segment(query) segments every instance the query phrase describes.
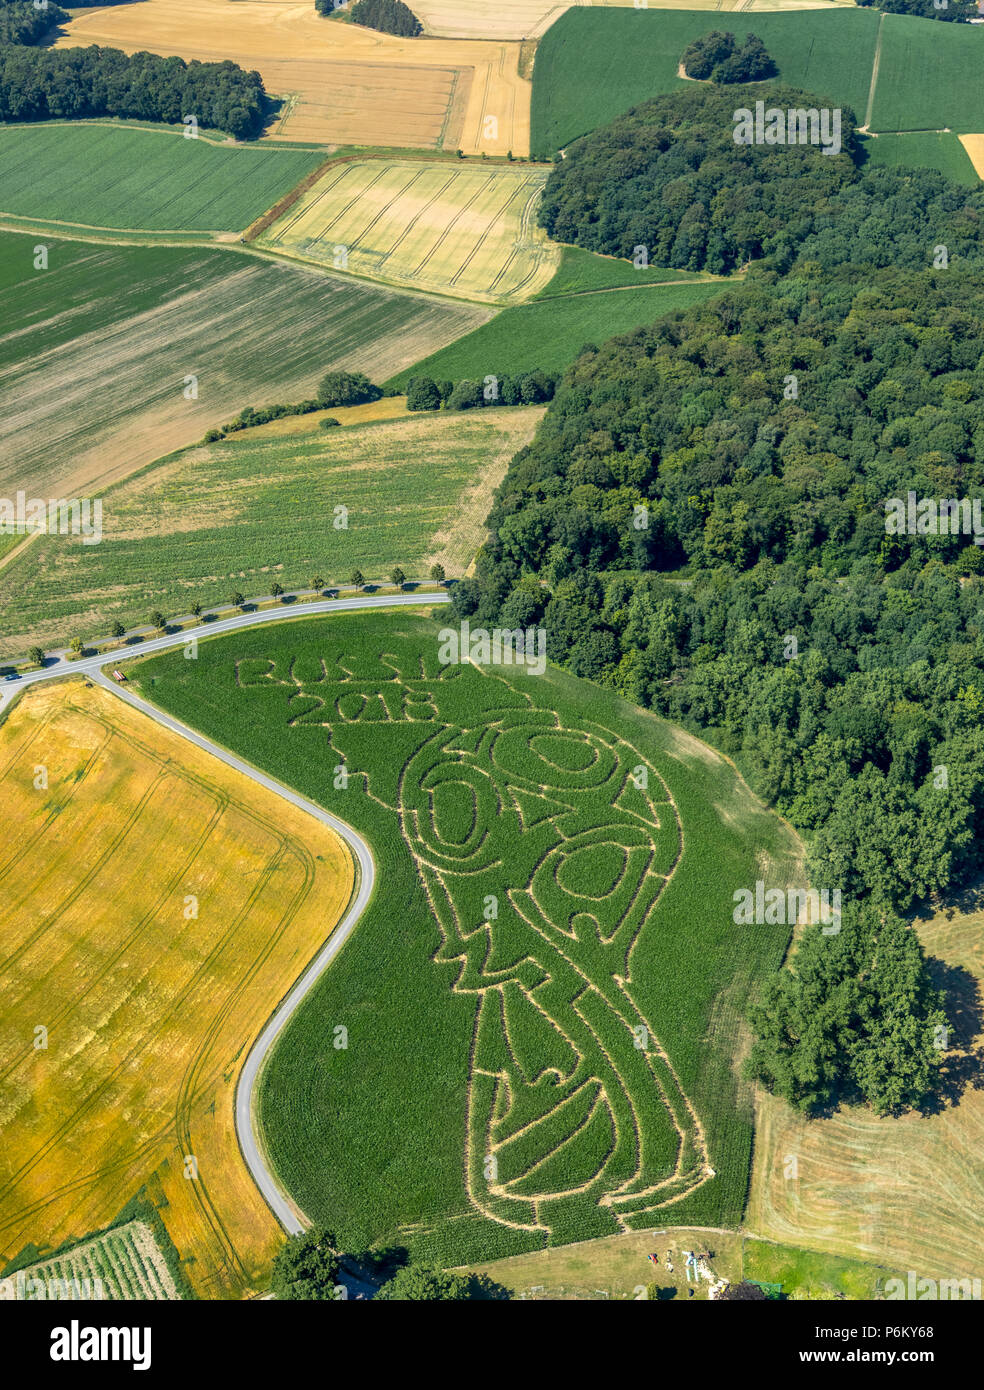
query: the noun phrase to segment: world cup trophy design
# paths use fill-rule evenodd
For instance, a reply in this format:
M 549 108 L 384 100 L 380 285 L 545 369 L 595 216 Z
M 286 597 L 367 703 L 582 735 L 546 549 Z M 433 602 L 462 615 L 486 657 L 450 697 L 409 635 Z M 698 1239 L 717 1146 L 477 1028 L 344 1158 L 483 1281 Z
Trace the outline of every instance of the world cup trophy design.
M 674 805 L 655 769 L 618 736 L 592 726 L 560 727 L 556 714 L 530 708 L 469 729 L 441 727 L 407 764 L 400 779 L 398 808 L 402 833 L 413 855 L 443 940 L 435 959 L 459 966 L 453 989 L 478 996 L 478 1008 L 471 1052 L 465 1166 L 468 1197 L 487 1216 L 512 1227 L 549 1231 L 558 1205 L 575 1196 L 608 1210 L 615 1230 L 681 1198 L 712 1177 L 702 1127 L 652 1026 L 632 997 L 633 951 L 680 858 L 681 833 Z
M 476 1209 L 495 1222 L 549 1236 L 555 1225 L 569 1225 L 570 1204 L 595 1211 L 592 1234 L 646 1225 L 650 1214 L 678 1202 L 714 1177 L 701 1122 L 653 1025 L 634 997 L 634 970 L 653 969 L 651 952 L 635 950 L 643 937 L 660 931 L 659 904 L 680 860 L 683 844 L 677 809 L 656 768 L 623 737 L 588 720 L 564 721 L 492 673 L 471 665 L 425 670 L 422 658 L 396 655 L 359 662 L 347 657 L 275 670 L 270 662 L 239 671 L 240 683 L 292 685 L 290 722 L 327 727 L 335 754 L 344 761 L 356 725 L 375 742 L 392 730 L 395 763 L 382 784 L 351 766 L 347 775 L 382 807 L 394 810 L 441 937 L 433 961 L 448 967 L 452 990 L 476 997 L 476 1014 L 468 1061 L 464 1171 L 467 1196 Z

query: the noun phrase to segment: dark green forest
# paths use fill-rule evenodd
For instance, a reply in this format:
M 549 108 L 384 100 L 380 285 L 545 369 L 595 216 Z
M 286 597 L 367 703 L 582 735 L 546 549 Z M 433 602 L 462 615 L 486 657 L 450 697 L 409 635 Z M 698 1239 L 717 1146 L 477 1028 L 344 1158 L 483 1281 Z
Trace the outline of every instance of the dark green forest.
M 45 8 L 37 8 L 28 0 L 0 0 L 0 44 L 36 44 L 55 27 L 69 19 L 68 12 L 49 2 Z
M 53 119 L 82 119 L 107 116 L 180 123 L 185 115 L 195 115 L 202 126 L 223 130 L 243 139 L 258 136 L 266 119 L 268 103 L 259 73 L 246 71 L 230 61 L 204 63 L 144 53 L 128 55 L 119 50 L 95 45 L 65 50 L 37 47 L 56 26 L 68 20 L 69 14 L 50 3 L 46 9 L 36 9 L 26 0 L 0 0 L 0 121 L 13 122 Z
M 713 299 L 601 346 L 589 345 L 566 373 L 532 444 L 517 455 L 496 497 L 475 578 L 455 586 L 456 611 L 486 625 L 545 626 L 550 658 L 703 735 L 736 758 L 755 788 L 805 835 L 813 886 L 843 891 L 845 927 L 835 953 L 816 929 L 758 1016 L 753 1073 L 805 1110 L 853 1096 L 883 1109 L 905 1108 L 928 1096 L 942 1056 L 927 1040 L 942 1018 L 917 939 L 895 916 L 964 884 L 979 871 L 984 830 L 984 553 L 968 534 L 889 534 L 888 499 L 981 497 L 984 480 L 984 283 L 981 278 L 984 196 L 926 170 L 871 170 L 806 149 L 729 149 L 721 131 L 722 95 L 710 88 L 652 101 L 584 141 L 552 177 L 549 218 L 586 246 L 623 253 L 638 240 L 656 261 L 670 240 L 665 206 L 680 187 L 710 214 L 699 235 L 731 264 L 751 260 L 747 275 Z M 861 951 L 871 968 L 851 977 Z M 901 931 L 908 946 L 887 949 Z
M 956 22 L 964 21 L 978 16 L 976 0 L 944 0 L 941 6 L 937 7 L 932 0 L 857 0 L 858 5 L 874 8 L 889 13 L 912 15 L 925 18 Z
M 784 110 L 815 108 L 822 104 L 817 97 L 791 88 L 759 85 L 719 90 L 704 87 L 646 101 L 608 126 L 571 144 L 548 178 L 540 211 L 540 223 L 555 240 L 631 260 L 640 246 L 647 247 L 649 264 L 727 275 L 749 262 L 765 260 L 784 273 L 797 257 L 815 260 L 825 269 L 844 263 L 921 269 L 931 262 L 931 246 L 946 239 L 951 260 L 978 254 L 984 191 L 957 187 L 935 171 L 898 168 L 860 169 L 854 115 L 847 107 L 842 110 L 842 153 L 831 158 L 817 145 L 736 145 L 734 111 L 766 96 L 768 105 Z

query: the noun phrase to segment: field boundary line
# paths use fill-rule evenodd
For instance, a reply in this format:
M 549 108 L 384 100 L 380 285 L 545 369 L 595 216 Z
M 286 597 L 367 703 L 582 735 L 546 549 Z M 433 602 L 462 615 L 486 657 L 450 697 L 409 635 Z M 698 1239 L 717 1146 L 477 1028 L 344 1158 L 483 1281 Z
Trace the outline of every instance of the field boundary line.
M 329 157 L 322 162 L 276 203 L 246 227 L 242 234 L 242 243 L 248 243 L 254 240 L 285 213 L 321 178 L 326 174 L 330 166 L 334 161 Z

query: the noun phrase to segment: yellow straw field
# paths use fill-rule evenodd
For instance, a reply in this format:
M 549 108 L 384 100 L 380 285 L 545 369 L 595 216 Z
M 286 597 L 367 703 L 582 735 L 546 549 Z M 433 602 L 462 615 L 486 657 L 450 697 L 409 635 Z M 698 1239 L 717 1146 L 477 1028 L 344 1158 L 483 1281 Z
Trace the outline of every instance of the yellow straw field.
M 233 1099 L 237 1075 L 253 1037 L 337 922 L 352 892 L 353 868 L 346 848 L 329 830 L 189 745 L 105 691 L 73 682 L 26 695 L 0 728 L 0 780 L 5 830 L 0 859 L 4 1009 L 0 1029 L 0 1255 L 9 1260 L 31 1243 L 44 1251 L 103 1227 L 142 1186 L 158 1207 L 198 1296 L 239 1297 L 258 1287 L 279 1241 L 279 1229 L 249 1177 L 234 1136 Z
M 462 149 L 468 154 L 528 155 L 531 83 L 519 77 L 520 43 L 492 39 L 400 38 L 318 16 L 313 5 L 283 0 L 143 0 L 140 4 L 79 11 L 63 29 L 56 46 L 110 45 L 129 53 L 144 51 L 210 62 L 228 59 L 260 73 L 269 95 L 285 99 L 279 122 L 268 132 L 277 139 L 389 147 Z
M 261 245 L 391 284 L 441 292 L 494 303 L 516 302 L 530 297 L 549 283 L 559 263 L 559 251 L 536 225 L 536 210 L 548 169 L 406 160 L 340 162 L 333 167 L 259 239 Z

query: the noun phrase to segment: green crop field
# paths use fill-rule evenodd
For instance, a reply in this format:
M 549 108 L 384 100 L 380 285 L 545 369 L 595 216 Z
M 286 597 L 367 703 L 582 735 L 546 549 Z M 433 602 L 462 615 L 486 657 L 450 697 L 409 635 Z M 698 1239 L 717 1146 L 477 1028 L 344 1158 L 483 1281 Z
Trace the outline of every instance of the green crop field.
M 584 293 L 600 289 L 628 287 L 675 281 L 683 283 L 706 278 L 685 270 L 663 268 L 655 266 L 637 267 L 630 261 L 594 253 L 578 247 L 564 246 L 560 264 L 552 279 L 536 297 L 542 299 L 565 295 Z
M 0 213 L 96 227 L 240 232 L 282 197 L 325 158 L 321 152 L 215 145 L 203 139 L 188 139 L 171 128 L 150 131 L 102 124 L 56 124 L 35 126 L 0 127 Z
M 330 366 L 363 371 L 378 381 L 481 324 L 492 311 L 482 306 L 406 294 L 367 283 L 219 249 L 107 247 L 47 239 L 47 269 L 35 269 L 36 236 L 0 234 L 0 415 L 4 420 L 4 448 L 0 458 L 0 496 L 11 497 L 22 487 L 33 497 L 86 497 L 167 452 L 191 443 L 244 407 L 304 399 Z
M 536 223 L 536 212 L 549 170 L 525 165 L 487 166 L 405 159 L 359 161 L 333 164 L 317 182 L 263 234 L 258 243 L 291 255 L 391 283 L 498 303 L 517 302 L 532 296 L 549 281 L 559 261 L 559 253 Z
M 551 298 L 507 308 L 485 325 L 394 376 L 391 384 L 401 386 L 413 375 L 427 375 L 439 379 L 483 378 L 487 373 L 500 374 L 536 370 L 561 371 L 574 360 L 585 343 L 599 343 L 721 292 L 726 283 L 719 281 L 653 287 L 646 289 L 616 289 Z M 672 278 L 673 272 L 661 273 L 660 278 Z
M 681 54 L 691 39 L 713 28 L 725 27 L 740 39 L 752 31 L 762 39 L 779 68 L 780 80 L 852 108 L 861 124 L 867 102 L 880 14 L 875 10 L 850 8 L 792 13 L 728 14 L 726 24 L 705 12 L 572 8 L 551 26 L 538 46 L 534 70 L 531 121 L 531 147 L 536 158 L 548 158 L 574 138 L 607 123 L 644 99 L 694 85 L 676 76 Z M 961 38 L 966 26 L 935 25 L 931 33 L 953 28 Z M 910 20 L 928 30 L 932 21 Z
M 205 606 L 228 602 L 231 591 L 263 596 L 276 579 L 284 589 L 308 588 L 316 571 L 329 583 L 345 583 L 357 566 L 368 578 L 383 579 L 397 563 L 410 577 L 425 578 L 434 559 L 440 560 L 449 576 L 462 576 L 481 543 L 493 493 L 514 454 L 532 438 L 542 407 L 432 414 L 293 437 L 250 438 L 249 432 L 169 457 L 108 491 L 103 500 L 103 538 L 90 547 L 71 537 L 41 536 L 0 572 L 0 656 L 18 656 L 36 641 L 46 646 L 65 645 L 75 634 L 87 639 L 107 636 L 117 618 L 127 627 L 145 624 L 151 611 L 182 617 L 197 599 Z
M 270 1158 L 303 1212 L 335 1231 L 344 1249 L 379 1241 L 407 1244 L 418 1254 L 452 1265 L 652 1225 L 736 1223 L 743 1208 L 751 1147 L 751 1103 L 733 1070 L 742 1032 L 740 1012 L 752 983 L 777 968 L 788 941 L 785 927 L 735 928 L 733 889 L 761 878 L 783 884 L 797 871 L 798 844 L 718 755 L 681 731 L 560 670 L 443 663 L 438 622 L 406 615 L 364 614 L 243 633 L 202 645 L 193 663 L 172 652 L 129 668 L 144 695 L 341 816 L 370 841 L 379 875 L 374 897 L 349 942 L 284 1032 L 261 1080 L 260 1117 Z
M 864 148 L 870 166 L 901 166 L 934 168 L 956 182 L 971 187 L 979 187 L 980 181 L 968 154 L 955 133 L 905 133 L 897 135 L 889 134 L 864 139 Z
M 81 336 L 99 332 L 153 308 L 185 291 L 193 279 L 203 288 L 220 280 L 230 267 L 229 259 L 219 254 L 203 254 L 200 249 L 139 247 L 126 249 L 68 241 L 46 239 L 48 266 L 43 271 L 34 268 L 36 238 L 19 233 L 0 232 L 0 369 L 22 362 L 25 356 L 43 355 Z
M 962 24 L 939 23 L 905 15 L 885 14 L 881 40 L 881 55 L 870 126 L 875 131 L 950 129 L 958 133 L 984 133 L 984 32 L 981 27 Z

